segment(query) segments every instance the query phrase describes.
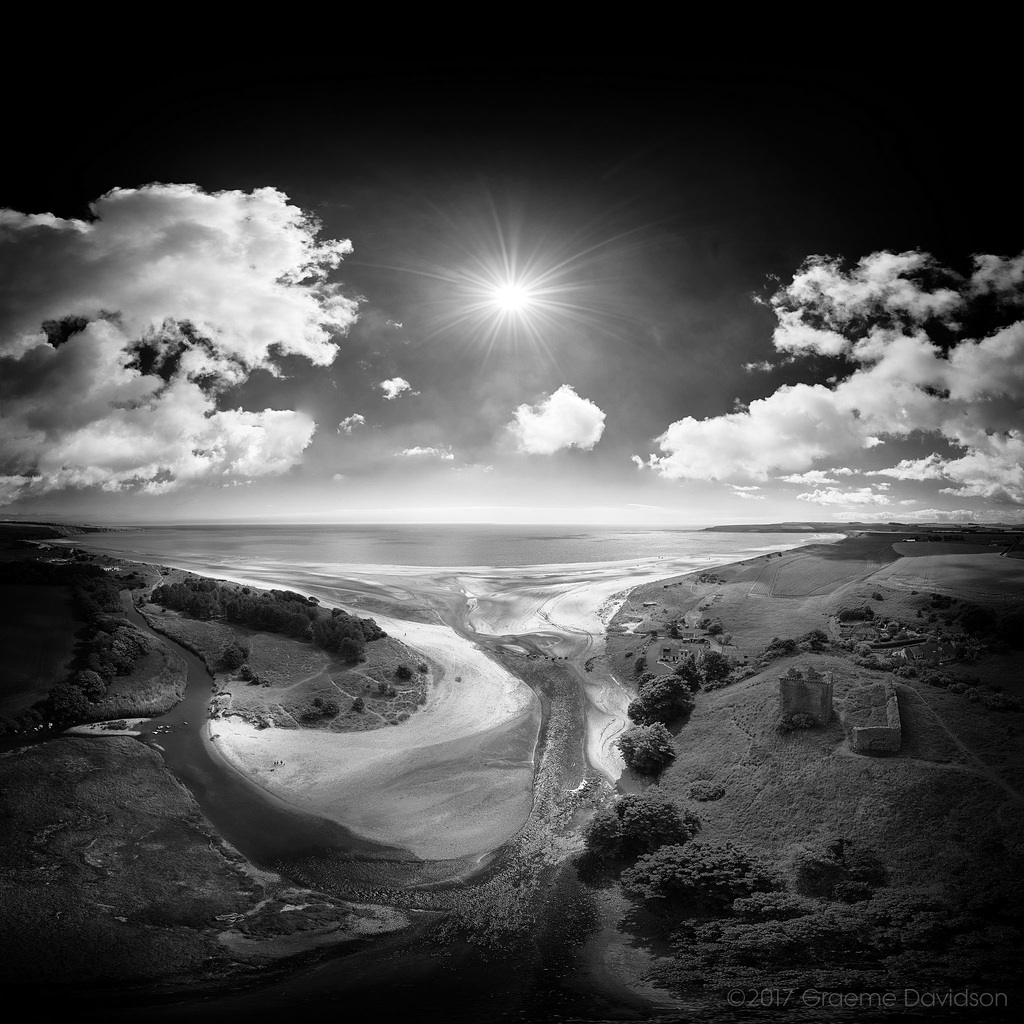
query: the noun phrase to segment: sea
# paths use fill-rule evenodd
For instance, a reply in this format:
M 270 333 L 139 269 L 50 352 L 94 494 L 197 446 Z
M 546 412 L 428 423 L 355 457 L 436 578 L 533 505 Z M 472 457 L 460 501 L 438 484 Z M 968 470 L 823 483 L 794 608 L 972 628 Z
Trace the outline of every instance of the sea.
M 408 524 L 365 525 L 221 524 L 213 525 L 156 525 L 76 536 L 66 543 L 112 556 L 202 571 L 255 565 L 386 566 L 433 567 L 444 570 L 464 568 L 527 568 L 535 566 L 652 562 L 665 559 L 681 571 L 704 564 L 725 564 L 762 553 L 839 539 L 837 534 L 752 533 L 705 532 L 693 529 L 586 527 L 530 525 Z

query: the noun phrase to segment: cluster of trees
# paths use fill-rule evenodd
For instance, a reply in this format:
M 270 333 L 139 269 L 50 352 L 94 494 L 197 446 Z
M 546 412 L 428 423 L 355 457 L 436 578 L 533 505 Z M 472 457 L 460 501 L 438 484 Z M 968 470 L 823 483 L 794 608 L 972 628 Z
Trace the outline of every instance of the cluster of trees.
M 866 604 L 855 608 L 847 607 L 841 609 L 837 614 L 837 618 L 840 622 L 874 620 L 874 611 L 870 605 Z
M 303 719 L 307 721 L 315 721 L 324 718 L 334 718 L 341 712 L 340 704 L 332 697 L 318 696 L 314 697 L 310 705 L 302 714 Z
M 101 615 L 112 613 L 121 614 L 120 590 L 130 583 L 130 579 L 123 579 L 107 572 L 97 565 L 76 563 L 56 564 L 30 559 L 0 563 L 0 583 L 43 586 L 62 586 L 71 588 L 76 612 L 88 624 Z
M 720 914 L 730 910 L 735 900 L 780 889 L 782 882 L 778 874 L 758 858 L 727 843 L 721 844 L 694 842 L 686 844 L 666 844 L 649 854 L 640 857 L 634 866 L 622 874 L 623 889 L 630 895 L 674 913 L 678 911 L 696 915 Z
M 587 852 L 598 860 L 634 859 L 639 855 L 652 852 L 665 844 L 684 844 L 699 832 L 701 825 L 699 819 L 687 811 L 682 811 L 667 797 L 655 789 L 642 794 L 627 794 L 613 804 L 598 811 L 588 824 L 584 836 Z
M 199 619 L 219 617 L 260 630 L 310 640 L 321 648 L 353 662 L 361 656 L 365 644 L 386 635 L 372 619 L 361 619 L 334 608 L 329 614 L 318 607 L 318 601 L 290 591 L 274 590 L 264 591 L 224 584 L 200 577 L 190 577 L 181 582 L 161 585 L 154 589 L 151 599 L 154 603 L 180 611 Z
M 951 902 L 933 890 L 882 890 L 869 899 L 855 904 L 841 904 L 780 891 L 754 894 L 734 901 L 731 915 L 687 922 L 672 935 L 674 957 L 660 972 L 660 980 L 671 987 L 686 988 L 697 985 L 716 990 L 736 988 L 848 991 L 877 991 L 934 986 L 998 985 L 1019 973 L 1020 932 L 1007 914 L 997 918 Z
M 689 715 L 694 708 L 694 694 L 701 688 L 715 688 L 728 679 L 732 668 L 730 660 L 718 651 L 706 651 L 699 664 L 689 658 L 679 664 L 672 674 L 660 675 L 647 671 L 647 660 L 643 654 L 635 660 L 634 669 L 638 676 L 638 696 L 628 705 L 627 714 L 633 725 L 624 732 L 617 744 L 625 762 L 632 770 L 644 775 L 656 775 L 675 759 L 675 751 L 667 725 Z
M 640 676 L 638 684 L 638 696 L 628 705 L 627 714 L 631 721 L 640 725 L 652 725 L 659 722 L 664 725 L 690 714 L 694 705 L 693 693 L 700 688 L 701 678 L 697 670 L 691 662 L 685 661 L 675 670 L 675 674 L 658 676 L 650 672 L 645 672 Z
M 72 670 L 64 681 L 51 690 L 47 700 L 47 706 L 52 720 L 61 724 L 76 723 L 89 717 L 92 704 L 101 700 L 116 677 L 130 675 L 139 661 L 153 650 L 152 642 L 146 634 L 123 618 L 106 614 L 98 617 L 83 640 L 75 657 Z
M 68 674 L 44 699 L 11 720 L 0 720 L 0 733 L 29 731 L 47 722 L 63 725 L 75 724 L 89 718 L 92 706 L 103 697 L 113 678 L 130 674 L 138 660 L 152 650 L 149 638 L 125 619 L 119 590 L 132 581 L 107 572 L 97 565 L 76 563 L 56 564 L 26 558 L 0 564 L 0 582 L 26 585 L 71 587 L 76 613 L 84 622 Z

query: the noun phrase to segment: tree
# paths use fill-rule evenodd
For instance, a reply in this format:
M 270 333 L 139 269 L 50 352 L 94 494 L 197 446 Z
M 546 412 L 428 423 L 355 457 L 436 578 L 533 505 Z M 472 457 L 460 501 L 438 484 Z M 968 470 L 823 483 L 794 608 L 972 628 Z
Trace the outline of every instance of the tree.
M 643 775 L 656 775 L 675 759 L 675 753 L 671 735 L 663 724 L 657 723 L 651 725 L 634 725 L 625 730 L 616 743 L 628 767 Z
M 106 692 L 106 683 L 99 674 L 87 669 L 76 672 L 72 681 L 74 686 L 81 690 L 87 699 L 91 701 L 99 700 Z
M 413 674 L 409 666 L 403 663 L 398 666 L 395 671 L 395 674 L 398 679 L 402 681 L 406 681 L 411 680 Z
M 230 642 L 222 653 L 219 662 L 219 668 L 223 671 L 234 671 L 238 669 L 245 663 L 246 657 L 246 653 L 236 642 Z
M 83 691 L 76 686 L 65 682 L 58 685 L 51 690 L 49 696 L 49 704 L 55 718 L 59 721 L 77 721 L 86 716 L 90 708 L 89 702 Z
M 727 657 L 718 651 L 707 651 L 701 663 L 700 670 L 705 685 L 712 684 L 725 680 L 731 672 L 731 663 Z
M 634 857 L 641 853 L 654 850 L 666 843 L 682 844 L 689 841 L 700 830 L 700 821 L 688 811 L 682 811 L 667 797 L 655 791 L 642 794 L 629 794 L 621 798 L 613 805 L 597 812 L 585 830 L 585 841 L 589 852 L 604 858 Z
M 691 692 L 694 693 L 700 689 L 702 680 L 701 675 L 692 659 L 688 658 L 676 667 L 674 675 L 683 681 Z
M 666 676 L 651 682 L 642 688 L 639 696 L 628 705 L 627 714 L 632 721 L 640 724 L 649 725 L 658 722 L 666 724 L 690 713 L 694 705 L 693 698 L 687 685 L 680 678 L 673 676 Z
M 781 888 L 781 882 L 768 867 L 753 856 L 737 849 L 728 843 L 724 845 L 694 842 L 686 845 L 666 844 L 648 855 L 640 857 L 635 866 L 622 874 L 623 888 L 631 895 L 649 901 L 663 901 L 670 906 L 688 906 L 700 912 L 722 913 L 730 909 L 734 900 Z

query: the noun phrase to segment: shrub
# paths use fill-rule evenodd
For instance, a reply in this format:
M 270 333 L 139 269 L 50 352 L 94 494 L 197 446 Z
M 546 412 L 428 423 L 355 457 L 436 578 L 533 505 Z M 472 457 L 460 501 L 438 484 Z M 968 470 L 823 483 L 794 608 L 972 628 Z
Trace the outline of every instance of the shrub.
M 725 788 L 720 784 L 708 781 L 700 780 L 691 784 L 688 790 L 688 794 L 689 798 L 697 801 L 704 802 L 716 801 L 725 795 Z
M 223 671 L 233 671 L 238 669 L 243 665 L 246 660 L 247 655 L 243 648 L 233 641 L 227 645 L 220 657 L 218 665 L 219 669 Z
M 635 725 L 627 728 L 616 743 L 627 766 L 642 775 L 656 775 L 675 759 L 675 753 L 671 735 L 663 724 L 657 723 L 651 725 Z
M 817 724 L 814 718 L 810 715 L 806 713 L 797 712 L 788 716 L 785 720 L 785 725 L 790 729 L 804 730 L 813 728 Z
M 400 680 L 407 681 L 412 679 L 413 673 L 407 664 L 400 664 L 395 671 L 395 676 Z
M 789 868 L 794 890 L 803 895 L 853 902 L 867 897 L 862 894 L 883 885 L 886 879 L 885 869 L 877 857 L 870 851 L 856 849 L 843 838 L 799 845 L 789 857 Z

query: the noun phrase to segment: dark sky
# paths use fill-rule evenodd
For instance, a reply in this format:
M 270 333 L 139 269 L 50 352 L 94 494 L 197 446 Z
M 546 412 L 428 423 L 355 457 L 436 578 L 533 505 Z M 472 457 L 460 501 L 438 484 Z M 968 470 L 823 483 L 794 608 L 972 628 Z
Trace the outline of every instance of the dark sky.
M 892 500 L 868 507 L 865 479 L 843 481 L 853 505 L 792 484 L 772 489 L 782 475 L 851 466 L 847 451 L 743 466 L 723 447 L 719 469 L 650 462 L 668 457 L 655 440 L 682 418 L 712 422 L 788 386 L 836 383 L 859 365 L 812 346 L 792 358 L 772 345 L 777 309 L 753 302 L 789 283 L 810 255 L 842 257 L 847 268 L 872 253 L 918 250 L 965 276 L 975 252 L 1014 257 L 1024 246 L 1008 140 L 1016 108 L 1008 75 L 963 65 L 956 76 L 904 58 L 891 66 L 698 63 L 673 71 L 538 60 L 483 67 L 336 62 L 345 70 L 260 72 L 242 61 L 210 67 L 168 63 L 143 75 L 120 69 L 78 75 L 50 100 L 17 92 L 6 133 L 18 158 L 7 166 L 0 204 L 21 212 L 89 219 L 91 203 L 112 189 L 189 182 L 207 193 L 273 187 L 322 222 L 321 238 L 351 238 L 353 251 L 330 276 L 360 308 L 329 367 L 301 355 L 275 356 L 276 376 L 255 362 L 214 390 L 217 410 L 296 410 L 316 421 L 315 435 L 279 474 L 227 472 L 232 489 L 180 472 L 170 456 L 153 492 L 153 459 L 103 490 L 101 458 L 94 473 L 44 483 L 22 446 L 4 465 L 21 509 L 143 518 L 242 514 L 235 495 L 244 491 L 249 514 L 348 516 L 387 509 L 444 518 L 443 510 L 501 508 L 514 518 L 571 518 L 575 509 L 607 519 L 734 519 L 775 513 L 793 519 L 844 513 L 894 516 Z M 555 273 L 551 308 L 496 317 L 489 309 L 469 315 L 472 268 L 497 265 L 501 239 Z M 934 475 L 906 493 L 906 509 L 1012 513 L 1013 491 Z M 950 458 L 950 430 L 923 439 L 902 427 L 852 468 L 869 473 L 937 452 Z M 527 439 L 517 409 L 555 431 L 549 442 Z M 38 443 L 60 450 L 68 437 L 47 423 Z M 409 382 L 392 400 L 380 388 L 385 379 Z M 961 498 L 937 496 L 953 479 Z M 560 412 L 548 404 L 556 393 L 568 398 Z

